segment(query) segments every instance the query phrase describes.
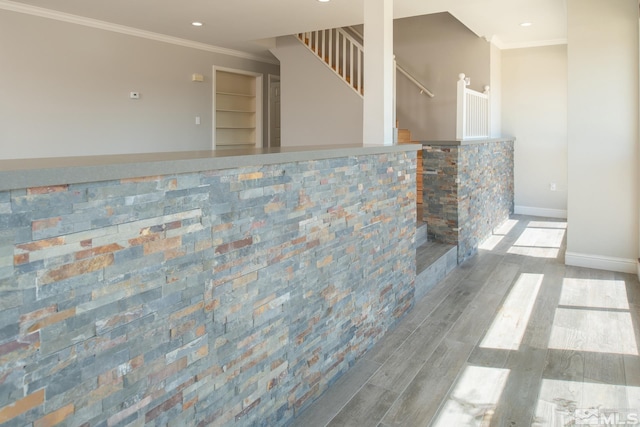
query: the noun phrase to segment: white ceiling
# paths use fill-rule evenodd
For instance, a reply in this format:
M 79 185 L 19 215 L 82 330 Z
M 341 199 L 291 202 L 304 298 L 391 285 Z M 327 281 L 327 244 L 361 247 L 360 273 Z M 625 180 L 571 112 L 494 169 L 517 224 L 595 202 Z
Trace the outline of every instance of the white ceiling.
M 364 0 L 333 0 L 328 3 L 321 3 L 316 0 L 16 0 L 0 0 L 0 6 L 19 3 L 48 9 L 221 47 L 259 54 L 265 52 L 265 46 L 255 41 L 303 31 L 359 24 L 363 23 Z M 566 0 L 394 0 L 394 18 L 400 18 L 448 11 L 479 36 L 489 39 L 502 48 L 508 48 L 563 43 L 566 39 Z M 199 28 L 189 25 L 193 21 L 202 21 L 205 25 Z M 533 22 L 532 26 L 524 28 L 520 26 L 521 22 Z

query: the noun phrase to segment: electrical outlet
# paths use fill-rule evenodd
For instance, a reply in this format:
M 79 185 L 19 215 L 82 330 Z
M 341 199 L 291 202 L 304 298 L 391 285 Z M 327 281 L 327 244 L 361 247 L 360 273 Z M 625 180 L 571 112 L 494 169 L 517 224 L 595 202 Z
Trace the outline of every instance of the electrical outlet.
M 557 187 L 555 182 L 551 182 L 549 185 L 550 192 L 551 191 L 557 191 Z

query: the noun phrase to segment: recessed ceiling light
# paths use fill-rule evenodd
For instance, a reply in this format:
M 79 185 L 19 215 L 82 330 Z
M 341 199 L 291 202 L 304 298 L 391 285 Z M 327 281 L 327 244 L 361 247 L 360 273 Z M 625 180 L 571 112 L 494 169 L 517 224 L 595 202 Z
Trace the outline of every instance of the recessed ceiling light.
M 199 27 L 203 26 L 203 23 L 198 21 L 195 21 L 191 23 L 192 26 Z
M 316 0 L 319 2 L 328 2 L 331 0 Z
M 522 27 L 528 27 L 532 26 L 532 23 L 530 22 L 523 22 L 519 25 Z

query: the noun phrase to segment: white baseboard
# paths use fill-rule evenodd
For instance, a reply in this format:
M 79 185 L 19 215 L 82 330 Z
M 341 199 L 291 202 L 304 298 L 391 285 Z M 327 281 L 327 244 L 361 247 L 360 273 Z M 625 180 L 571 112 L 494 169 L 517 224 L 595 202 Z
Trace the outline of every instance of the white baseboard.
M 571 252 L 566 252 L 565 257 L 565 265 L 582 267 L 619 272 L 628 273 L 632 274 L 638 272 L 640 277 L 640 267 L 636 261 L 632 259 L 627 259 L 603 256 L 599 255 L 584 254 Z
M 514 208 L 514 213 L 517 214 L 534 216 L 543 217 L 566 219 L 567 217 L 567 211 L 565 210 L 543 208 L 523 206 L 517 206 L 517 204 Z

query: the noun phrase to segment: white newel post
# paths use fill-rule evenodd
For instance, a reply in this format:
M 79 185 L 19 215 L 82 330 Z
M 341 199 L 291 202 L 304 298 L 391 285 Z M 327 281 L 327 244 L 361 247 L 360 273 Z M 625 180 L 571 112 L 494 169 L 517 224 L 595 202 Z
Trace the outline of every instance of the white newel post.
M 484 88 L 484 93 L 486 97 L 486 102 L 485 121 L 486 131 L 485 133 L 488 138 L 492 137 L 491 130 L 491 97 L 490 86 L 486 85 Z
M 393 76 L 394 72 L 393 59 L 393 0 L 365 0 L 364 5 L 364 37 L 366 51 L 364 57 L 364 80 L 363 133 L 364 145 L 394 145 L 393 130 Z
M 459 140 L 485 138 L 489 138 L 491 134 L 491 99 L 489 86 L 484 86 L 484 91 L 480 92 L 468 89 L 469 81 L 465 74 L 461 73 L 457 83 L 456 130 L 456 139 Z
M 465 136 L 466 122 L 466 102 L 465 97 L 466 93 L 465 89 L 467 84 L 465 78 L 465 73 L 460 73 L 458 77 L 457 86 L 457 100 L 456 133 L 456 140 L 463 140 Z

